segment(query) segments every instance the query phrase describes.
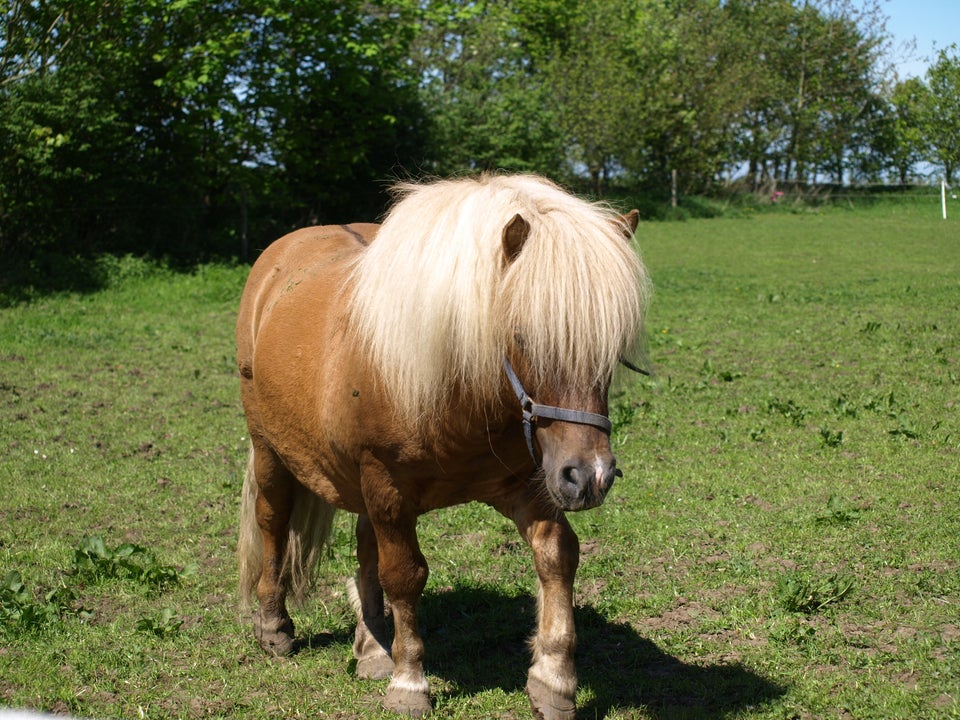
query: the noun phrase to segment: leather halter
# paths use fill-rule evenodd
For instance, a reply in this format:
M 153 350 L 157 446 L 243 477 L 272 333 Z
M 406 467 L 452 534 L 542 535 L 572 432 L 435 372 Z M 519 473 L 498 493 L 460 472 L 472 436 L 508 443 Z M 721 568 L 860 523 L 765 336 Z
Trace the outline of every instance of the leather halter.
M 503 357 L 503 367 L 509 381 L 520 403 L 522 411 L 524 434 L 530 455 L 539 469 L 540 464 L 535 451 L 533 436 L 538 418 L 546 418 L 586 425 L 590 425 L 599 429 L 609 435 L 612 429 L 612 424 L 607 416 L 588 412 L 563 408 L 536 403 L 527 393 L 513 369 L 508 359 Z

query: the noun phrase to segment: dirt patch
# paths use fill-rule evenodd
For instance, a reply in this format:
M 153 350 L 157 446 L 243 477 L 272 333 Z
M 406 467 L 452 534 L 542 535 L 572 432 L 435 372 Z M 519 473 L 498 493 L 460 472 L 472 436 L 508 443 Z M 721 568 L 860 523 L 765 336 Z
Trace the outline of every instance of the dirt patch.
M 960 626 L 953 624 L 947 624 L 940 627 L 941 639 L 945 643 L 955 642 L 960 639 Z
M 913 691 L 917 689 L 919 685 L 920 675 L 914 671 L 906 671 L 897 673 L 893 676 L 893 680 L 897 683 L 903 686 L 906 690 Z
M 770 512 L 776 509 L 775 506 L 764 500 L 753 495 L 747 495 L 741 501 L 743 505 L 750 505 L 758 508 L 766 512 Z
M 682 629 L 688 629 L 699 625 L 704 621 L 711 621 L 720 618 L 720 613 L 713 608 L 696 601 L 691 601 L 681 597 L 676 600 L 674 607 L 655 617 L 642 618 L 636 623 L 642 628 L 657 631 L 674 631 Z
M 956 702 L 953 696 L 944 693 L 934 699 L 931 704 L 934 709 L 939 710 L 945 710 L 953 708 L 955 706 Z

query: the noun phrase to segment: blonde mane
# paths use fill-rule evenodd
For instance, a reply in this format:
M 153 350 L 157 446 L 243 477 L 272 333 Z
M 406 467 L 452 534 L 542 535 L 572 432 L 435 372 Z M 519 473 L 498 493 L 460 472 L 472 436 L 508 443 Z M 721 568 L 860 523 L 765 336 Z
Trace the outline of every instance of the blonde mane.
M 502 359 L 517 337 L 522 338 L 524 357 L 537 385 L 589 387 L 609 380 L 621 357 L 638 343 L 649 287 L 644 267 L 628 240 L 623 219 L 610 209 L 576 198 L 540 176 L 487 176 L 396 186 L 399 201 L 392 207 L 377 236 L 356 262 L 352 273 L 351 322 L 401 417 L 416 426 L 442 412 L 452 396 L 469 397 L 482 407 L 498 398 L 502 381 Z M 505 261 L 502 240 L 504 227 L 519 213 L 531 227 L 529 237 L 513 263 Z

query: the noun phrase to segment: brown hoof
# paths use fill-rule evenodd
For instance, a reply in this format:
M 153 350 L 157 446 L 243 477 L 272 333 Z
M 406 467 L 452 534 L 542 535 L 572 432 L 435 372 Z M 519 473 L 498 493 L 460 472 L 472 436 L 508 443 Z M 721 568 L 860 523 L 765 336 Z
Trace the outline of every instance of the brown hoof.
M 388 655 L 378 655 L 372 657 L 361 659 L 357 661 L 356 672 L 358 678 L 368 680 L 383 680 L 391 677 L 394 670 L 394 662 Z
M 393 687 L 389 687 L 382 703 L 385 708 L 391 711 L 406 715 L 413 718 L 423 718 L 433 710 L 428 693 Z
M 253 617 L 254 634 L 261 648 L 271 656 L 284 657 L 290 655 L 294 646 L 294 626 L 290 617 L 271 620 L 264 620 L 258 611 Z
M 566 698 L 549 689 L 546 685 L 536 679 L 528 679 L 526 690 L 534 716 L 540 720 L 575 720 L 576 712 L 575 701 L 571 698 Z

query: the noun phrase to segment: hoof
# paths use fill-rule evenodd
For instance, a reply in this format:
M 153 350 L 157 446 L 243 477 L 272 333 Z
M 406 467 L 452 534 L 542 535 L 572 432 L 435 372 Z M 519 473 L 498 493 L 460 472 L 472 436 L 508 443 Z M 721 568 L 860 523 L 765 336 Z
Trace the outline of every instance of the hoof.
M 253 616 L 254 634 L 261 648 L 270 655 L 278 657 L 284 657 L 290 655 L 294 646 L 294 626 L 292 620 L 288 617 L 284 619 L 265 621 L 259 612 Z
M 391 677 L 394 670 L 394 661 L 387 655 L 379 655 L 367 658 L 357 660 L 356 673 L 358 678 L 366 680 L 383 680 Z
M 388 687 L 387 693 L 383 699 L 382 703 L 385 708 L 391 711 L 406 715 L 413 718 L 423 718 L 432 711 L 432 706 L 427 692 L 423 692 L 395 687 Z
M 576 712 L 575 701 L 571 698 L 566 698 L 551 690 L 544 683 L 534 679 L 528 679 L 526 690 L 534 716 L 540 720 L 575 720 Z

